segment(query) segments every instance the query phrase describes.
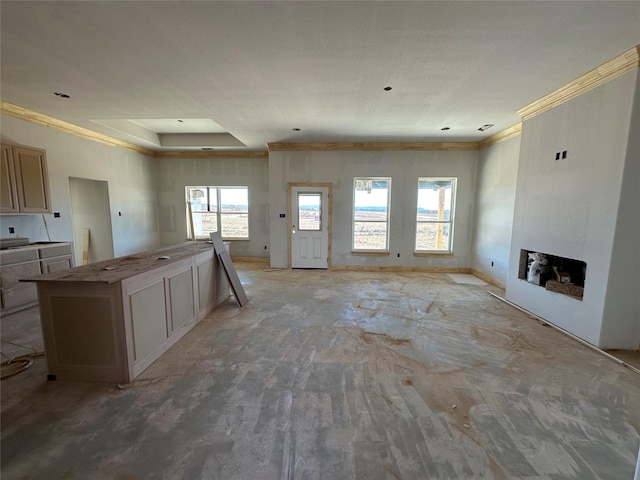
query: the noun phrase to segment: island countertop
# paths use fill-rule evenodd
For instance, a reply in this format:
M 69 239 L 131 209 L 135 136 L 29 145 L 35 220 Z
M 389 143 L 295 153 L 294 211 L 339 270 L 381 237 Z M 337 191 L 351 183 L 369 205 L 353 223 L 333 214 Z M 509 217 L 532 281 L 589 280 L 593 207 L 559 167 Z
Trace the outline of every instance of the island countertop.
M 22 279 L 23 282 L 74 282 L 115 283 L 142 273 L 147 272 L 162 266 L 188 258 L 214 248 L 210 242 L 201 241 L 199 242 L 186 242 L 157 249 L 98 262 L 73 268 L 69 270 L 50 273 Z

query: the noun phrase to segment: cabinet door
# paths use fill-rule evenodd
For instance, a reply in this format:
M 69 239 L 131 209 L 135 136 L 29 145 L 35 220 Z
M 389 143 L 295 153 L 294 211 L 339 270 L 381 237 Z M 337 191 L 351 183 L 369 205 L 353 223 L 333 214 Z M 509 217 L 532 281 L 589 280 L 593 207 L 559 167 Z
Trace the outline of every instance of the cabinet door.
M 72 256 L 67 257 L 42 260 L 42 273 L 50 273 L 65 270 L 72 268 Z
M 20 213 L 46 213 L 51 211 L 47 169 L 46 160 L 46 154 L 44 150 L 17 146 L 12 146 L 13 162 L 15 170 L 16 186 Z
M 0 213 L 19 213 L 16 187 L 14 165 L 12 159 L 12 150 L 10 146 L 2 144 L 1 149 L 1 167 L 0 176 L 1 180 L 0 189 Z

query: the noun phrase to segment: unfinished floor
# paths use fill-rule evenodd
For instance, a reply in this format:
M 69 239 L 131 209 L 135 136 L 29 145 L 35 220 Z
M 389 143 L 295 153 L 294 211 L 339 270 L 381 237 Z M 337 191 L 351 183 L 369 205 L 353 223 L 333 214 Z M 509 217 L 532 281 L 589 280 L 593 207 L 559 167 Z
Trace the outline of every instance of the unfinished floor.
M 231 298 L 128 386 L 46 381 L 45 361 L 41 356 L 29 370 L 1 382 L 1 479 L 22 479 L 306 479 L 598 479 L 617 480 L 632 479 L 640 440 L 640 376 L 487 294 L 487 290 L 502 293 L 494 287 L 457 283 L 446 274 L 324 271 L 271 271 L 255 265 L 237 264 L 238 271 L 251 302 L 240 310 Z M 36 308 L 2 318 L 2 339 L 42 347 Z M 19 352 L 3 343 L 3 353 Z

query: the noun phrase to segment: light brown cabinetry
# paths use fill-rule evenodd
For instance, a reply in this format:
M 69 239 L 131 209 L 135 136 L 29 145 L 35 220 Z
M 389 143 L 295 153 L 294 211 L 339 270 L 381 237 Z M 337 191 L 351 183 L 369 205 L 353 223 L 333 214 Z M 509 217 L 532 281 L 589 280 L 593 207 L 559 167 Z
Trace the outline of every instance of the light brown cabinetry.
M 35 284 L 31 283 L 19 282 L 23 279 L 36 276 L 46 272 L 65 270 L 73 267 L 72 244 L 68 242 L 55 242 L 51 243 L 44 243 L 0 251 L 0 305 L 2 314 L 7 314 L 37 305 L 37 290 Z
M 45 151 L 37 148 L 16 145 L 2 144 L 1 151 L 0 213 L 7 214 L 19 214 L 51 213 L 49 184 Z
M 42 275 L 34 279 L 38 287 L 38 295 L 49 377 L 61 380 L 98 381 L 123 383 L 130 382 L 188 332 L 230 294 L 227 290 L 224 297 L 218 296 L 216 259 L 212 246 L 207 243 L 189 243 L 78 267 L 67 272 Z

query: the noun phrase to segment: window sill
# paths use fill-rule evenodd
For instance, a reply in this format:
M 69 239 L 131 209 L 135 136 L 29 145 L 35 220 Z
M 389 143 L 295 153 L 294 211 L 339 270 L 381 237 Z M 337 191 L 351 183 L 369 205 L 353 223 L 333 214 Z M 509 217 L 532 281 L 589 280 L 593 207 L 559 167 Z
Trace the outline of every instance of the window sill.
M 352 251 L 351 254 L 353 256 L 388 256 L 390 255 L 389 251 Z
M 443 252 L 436 251 L 425 251 L 423 252 L 415 252 L 412 254 L 416 257 L 423 257 L 440 256 L 444 256 L 453 257 L 453 253 L 450 251 L 441 251 Z

